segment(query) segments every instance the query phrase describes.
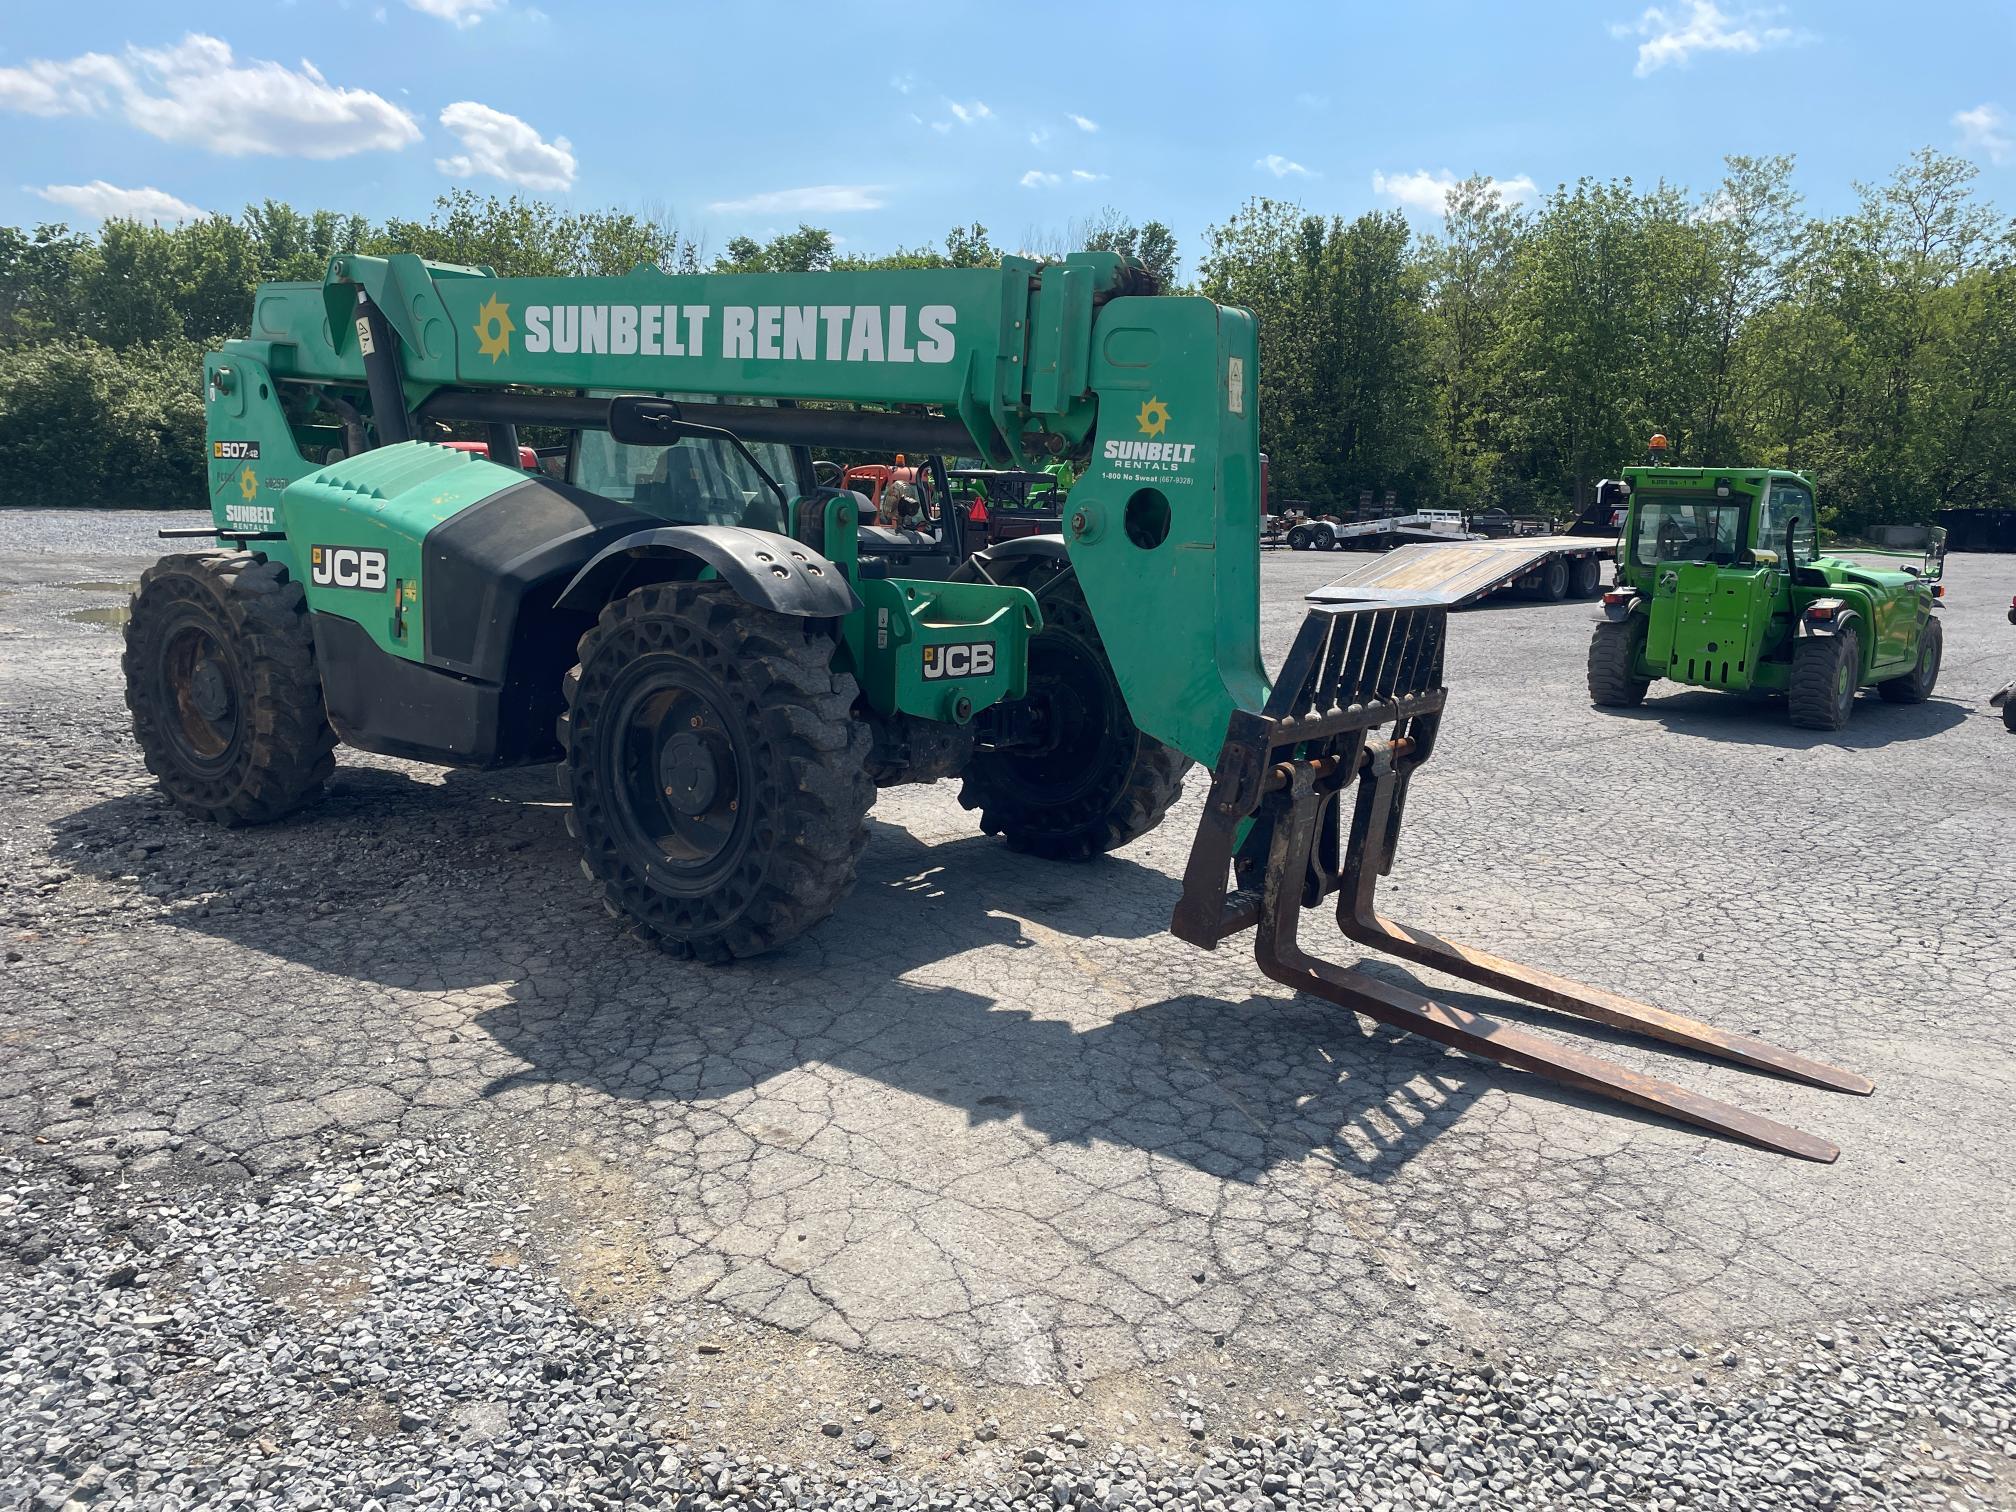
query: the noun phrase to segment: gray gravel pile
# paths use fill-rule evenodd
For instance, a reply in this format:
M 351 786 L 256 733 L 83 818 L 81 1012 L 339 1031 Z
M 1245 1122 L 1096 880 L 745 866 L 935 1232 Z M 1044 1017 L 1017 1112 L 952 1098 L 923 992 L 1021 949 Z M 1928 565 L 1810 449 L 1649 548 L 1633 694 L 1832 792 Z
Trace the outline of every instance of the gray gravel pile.
M 1304 1382 L 1299 1413 L 1179 1376 L 1135 1442 L 1100 1443 L 1067 1421 L 991 1463 L 1013 1465 L 983 1487 L 948 1483 L 964 1463 L 905 1464 L 900 1428 L 835 1433 L 831 1409 L 807 1415 L 802 1454 L 788 1462 L 693 1440 L 677 1341 L 645 1338 L 587 1319 L 535 1264 L 511 1194 L 486 1192 L 446 1152 L 401 1142 L 337 1153 L 274 1183 L 158 1174 L 81 1184 L 82 1173 L 43 1159 L 0 1163 L 0 1507 L 681 1507 L 1191 1508 L 1245 1512 L 1338 1506 L 1963 1507 L 2006 1505 L 2016 1447 L 2016 1333 L 2006 1304 L 1956 1305 L 1797 1337 L 1759 1337 L 1711 1350 L 1685 1346 L 1578 1372 L 1478 1357 Z M 973 1404 L 974 1450 L 991 1438 L 984 1396 Z

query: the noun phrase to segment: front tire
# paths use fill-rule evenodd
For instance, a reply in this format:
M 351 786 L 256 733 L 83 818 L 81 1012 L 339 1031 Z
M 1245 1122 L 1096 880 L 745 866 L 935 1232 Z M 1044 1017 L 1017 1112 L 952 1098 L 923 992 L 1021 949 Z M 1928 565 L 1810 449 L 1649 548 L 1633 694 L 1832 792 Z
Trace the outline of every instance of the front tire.
M 1190 759 L 1140 731 L 1129 714 L 1079 582 L 1067 564 L 1032 564 L 1011 580 L 1036 592 L 1045 622 L 1029 648 L 1028 699 L 1043 709 L 1050 734 L 1047 747 L 1033 751 L 982 751 L 970 763 L 959 798 L 963 808 L 980 810 L 982 830 L 1005 838 L 1011 849 L 1058 860 L 1082 860 L 1123 846 L 1156 828 L 1179 793 Z
M 1936 616 L 1929 618 L 1920 636 L 1920 650 L 1918 660 L 1911 673 L 1879 683 L 1878 690 L 1883 699 L 1889 702 L 1903 704 L 1923 703 L 1929 699 L 1936 685 L 1943 655 L 1943 629 L 1940 620 Z
M 875 791 L 866 768 L 871 732 L 851 713 L 858 691 L 854 678 L 832 669 L 833 642 L 808 631 L 807 621 L 750 606 L 720 584 L 650 584 L 606 606 L 581 642 L 557 730 L 565 754 L 558 769 L 585 875 L 600 886 L 606 907 L 676 957 L 718 962 L 771 951 L 827 919 L 853 885 Z
M 1844 626 L 1831 635 L 1804 637 L 1795 642 L 1788 694 L 1791 721 L 1796 727 L 1837 732 L 1848 724 L 1860 675 L 1859 637 L 1853 626 Z
M 1610 708 L 1629 708 L 1641 706 L 1650 687 L 1650 680 L 1637 675 L 1635 666 L 1645 638 L 1645 623 L 1642 616 L 1634 615 L 1622 622 L 1604 620 L 1596 625 L 1587 657 L 1587 686 L 1592 705 Z
M 191 814 L 232 827 L 269 822 L 292 812 L 319 792 L 334 769 L 335 735 L 327 720 L 304 592 L 282 565 L 256 552 L 166 556 L 144 572 L 133 601 L 122 664 L 135 735 L 147 767 L 171 801 Z

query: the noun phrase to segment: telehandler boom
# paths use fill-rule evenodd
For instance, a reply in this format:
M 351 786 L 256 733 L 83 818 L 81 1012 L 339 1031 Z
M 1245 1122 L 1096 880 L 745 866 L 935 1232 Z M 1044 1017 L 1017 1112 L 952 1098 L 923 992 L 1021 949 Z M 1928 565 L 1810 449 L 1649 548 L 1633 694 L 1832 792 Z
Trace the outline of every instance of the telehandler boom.
M 1445 610 L 1438 605 L 1327 605 L 1310 613 L 1280 680 L 1270 685 L 1259 658 L 1257 354 L 1253 317 L 1204 299 L 1160 296 L 1142 266 L 1110 253 L 976 270 L 520 279 L 408 257 L 339 256 L 323 282 L 263 285 L 248 335 L 205 361 L 214 532 L 233 550 L 165 558 L 143 577 L 127 636 L 128 699 L 147 764 L 181 807 L 227 824 L 272 820 L 312 797 L 332 769 L 334 743 L 452 766 L 556 760 L 584 867 L 611 911 L 672 952 L 717 961 L 770 950 L 826 918 L 851 884 L 876 786 L 957 776 L 985 830 L 1044 857 L 1080 859 L 1126 844 L 1159 824 L 1192 760 L 1213 770 L 1173 929 L 1204 948 L 1251 927 L 1260 965 L 1274 979 L 1474 1053 L 1790 1154 L 1831 1161 L 1829 1143 L 1300 952 L 1299 912 L 1337 891 L 1343 929 L 1361 943 L 1550 1006 L 1829 1088 L 1867 1093 L 1869 1082 L 1778 1048 L 1451 944 L 1377 915 L 1372 887 L 1390 865 L 1411 778 L 1432 753 L 1442 710 Z M 1062 534 L 971 550 L 951 509 L 932 533 L 862 524 L 860 495 L 816 483 L 810 447 L 978 457 L 997 469 L 1080 463 Z M 565 480 L 521 467 L 520 427 L 567 438 Z M 454 427 L 483 428 L 488 458 L 434 443 Z

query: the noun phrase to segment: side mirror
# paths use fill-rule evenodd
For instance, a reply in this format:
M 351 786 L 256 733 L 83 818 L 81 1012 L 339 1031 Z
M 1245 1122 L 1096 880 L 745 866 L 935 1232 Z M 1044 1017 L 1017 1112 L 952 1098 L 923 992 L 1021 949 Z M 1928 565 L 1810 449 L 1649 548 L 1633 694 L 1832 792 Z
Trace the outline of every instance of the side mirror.
M 673 401 L 654 396 L 619 396 L 609 402 L 608 429 L 613 439 L 621 444 L 646 446 L 667 445 L 692 434 L 713 434 L 712 428 L 692 429 L 683 421 L 679 406 Z

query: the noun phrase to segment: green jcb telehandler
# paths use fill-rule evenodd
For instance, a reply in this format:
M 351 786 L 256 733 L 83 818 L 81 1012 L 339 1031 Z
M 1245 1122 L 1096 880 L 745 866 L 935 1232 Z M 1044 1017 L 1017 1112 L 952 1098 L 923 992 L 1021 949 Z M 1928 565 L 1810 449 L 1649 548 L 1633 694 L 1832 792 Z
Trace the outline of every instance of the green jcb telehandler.
M 124 670 L 146 763 L 181 808 L 227 824 L 274 820 L 312 798 L 330 772 L 335 744 L 452 766 L 556 761 L 584 871 L 614 914 L 672 953 L 717 962 L 770 950 L 824 920 L 851 884 L 877 787 L 957 777 L 983 828 L 1026 852 L 1069 861 L 1124 846 L 1160 823 L 1193 761 L 1213 772 L 1172 929 L 1206 949 L 1248 929 L 1272 978 L 1469 1052 L 1809 1160 L 1835 1157 L 1828 1142 L 1301 951 L 1300 913 L 1335 892 L 1344 931 L 1367 945 L 1528 999 L 1820 1086 L 1864 1094 L 1868 1081 L 1768 1044 L 1504 961 L 1384 919 L 1374 908 L 1413 776 L 1431 756 L 1445 703 L 1440 606 L 1329 604 L 1309 613 L 1281 677 L 1270 684 L 1259 661 L 1257 354 L 1253 317 L 1202 298 L 1160 296 L 1140 264 L 1106 253 L 1052 263 L 1011 258 L 991 269 L 516 280 L 405 256 L 335 258 L 324 282 L 262 286 L 248 335 L 206 361 L 212 527 L 229 549 L 168 557 L 144 574 L 128 631 Z M 1082 465 L 1058 534 L 973 550 L 953 509 L 929 532 L 862 524 L 861 496 L 816 482 L 810 448 L 974 457 L 997 469 Z M 568 435 L 564 478 L 520 468 L 519 427 Z M 445 426 L 481 429 L 488 457 L 429 443 Z
M 1793 725 L 1837 731 L 1847 724 L 1858 688 L 1872 684 L 1887 701 L 1911 703 L 1929 699 L 1939 674 L 1944 633 L 1937 617 L 1945 531 L 1936 529 L 1922 561 L 1896 570 L 1877 569 L 1860 560 L 1818 554 L 1813 481 L 1805 474 L 1754 468 L 1652 466 L 1623 469 L 1623 478 L 1599 484 L 1599 493 L 1624 509 L 1614 588 L 1605 594 L 1587 658 L 1589 698 L 1599 707 L 1636 707 L 1660 678 L 1700 688 L 1786 695 Z M 1857 557 L 1902 555 L 1864 550 Z

